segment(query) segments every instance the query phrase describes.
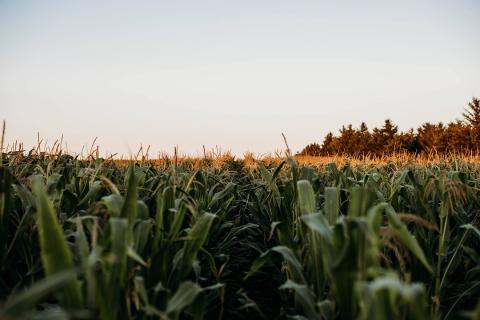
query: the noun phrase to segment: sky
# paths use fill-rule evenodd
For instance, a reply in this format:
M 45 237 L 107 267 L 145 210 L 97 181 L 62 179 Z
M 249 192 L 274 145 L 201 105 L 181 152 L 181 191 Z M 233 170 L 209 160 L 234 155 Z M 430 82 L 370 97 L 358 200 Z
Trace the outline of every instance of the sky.
M 7 120 L 6 143 L 22 141 L 28 149 L 36 144 L 38 134 L 51 144 L 63 134 L 69 152 L 78 152 L 96 138 L 102 152 L 128 155 L 136 152 L 141 144 L 150 147 L 150 154 L 173 151 L 175 145 L 183 153 L 198 155 L 205 149 L 217 148 L 240 156 L 248 151 L 260 155 L 284 149 L 283 132 L 286 136 L 291 149 L 297 152 L 310 142 L 321 142 L 326 134 L 350 123 L 357 127 L 364 120 L 371 129 L 390 117 L 403 131 L 426 122 L 448 122 L 457 119 L 472 96 L 480 96 L 480 1 L 257 1 L 46 1 L 0 0 L 0 119 Z

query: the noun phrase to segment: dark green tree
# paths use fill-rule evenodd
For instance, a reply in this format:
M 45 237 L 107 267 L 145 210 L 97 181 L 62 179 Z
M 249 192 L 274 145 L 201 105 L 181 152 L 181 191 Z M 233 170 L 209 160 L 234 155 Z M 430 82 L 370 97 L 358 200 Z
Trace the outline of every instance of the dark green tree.
M 358 155 L 372 154 L 377 155 L 388 155 L 399 152 L 420 153 L 455 153 L 480 152 L 480 98 L 473 97 L 462 114 L 465 119 L 451 122 L 446 125 L 442 123 L 425 123 L 415 130 L 411 129 L 406 132 L 399 132 L 398 127 L 390 119 L 386 119 L 382 127 L 374 128 L 371 132 L 363 121 L 357 130 L 350 124 L 341 128 L 338 136 L 328 133 L 321 146 L 315 143 L 309 145 L 302 150 L 301 154 L 326 156 L 335 154 Z
M 472 148 L 478 151 L 480 148 L 480 99 L 472 96 L 472 101 L 468 103 L 467 107 L 463 115 L 466 121 L 471 127 L 471 138 Z
M 372 153 L 379 155 L 386 154 L 390 154 L 395 151 L 395 138 L 398 132 L 398 128 L 390 119 L 386 119 L 383 126 L 380 128 L 374 128 L 372 134 L 371 149 Z
M 338 142 L 338 138 L 334 137 L 332 133 L 330 131 L 326 136 L 322 144 L 322 150 L 321 154 L 325 156 L 331 155 L 332 154 L 339 153 Z
M 468 124 L 470 124 L 473 128 L 477 128 L 480 127 L 480 99 L 473 97 L 471 102 L 469 102 L 467 106 L 469 106 L 464 110 L 466 111 L 462 114 Z
M 322 150 L 321 146 L 317 143 L 312 143 L 308 145 L 299 153 L 299 154 L 303 156 L 321 156 L 322 154 Z
M 428 153 L 443 153 L 445 150 L 444 146 L 442 142 L 443 138 L 443 133 L 445 129 L 443 123 L 433 124 L 428 122 L 423 124 L 420 128 L 417 129 L 417 135 L 418 141 L 422 151 Z

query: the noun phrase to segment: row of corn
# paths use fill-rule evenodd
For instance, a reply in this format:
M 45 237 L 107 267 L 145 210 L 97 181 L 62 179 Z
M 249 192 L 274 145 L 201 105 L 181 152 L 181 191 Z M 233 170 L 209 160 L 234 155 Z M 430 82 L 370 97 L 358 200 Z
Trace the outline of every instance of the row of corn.
M 0 166 L 0 319 L 243 319 L 247 318 L 284 319 L 473 319 L 480 317 L 480 164 L 452 162 L 419 165 L 345 166 L 340 168 L 332 164 L 319 168 L 299 167 L 292 158 L 275 167 L 233 168 L 204 167 L 200 169 L 175 165 L 162 169 L 145 163 L 126 166 L 100 160 L 83 161 L 66 155 L 53 158 L 38 156 L 18 158 L 4 157 Z

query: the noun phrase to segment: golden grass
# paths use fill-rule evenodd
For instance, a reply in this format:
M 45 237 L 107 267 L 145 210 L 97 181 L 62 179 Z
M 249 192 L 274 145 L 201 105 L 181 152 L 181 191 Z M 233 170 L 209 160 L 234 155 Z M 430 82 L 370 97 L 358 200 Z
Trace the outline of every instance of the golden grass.
M 176 147 L 173 154 L 159 153 L 155 158 L 150 155 L 150 147 L 146 148 L 141 146 L 137 152 L 129 156 L 114 154 L 106 154 L 102 157 L 95 138 L 91 146 L 83 148 L 80 154 L 72 154 L 63 148 L 63 137 L 50 145 L 39 138 L 36 146 L 28 151 L 24 148 L 24 143 L 16 142 L 3 148 L 3 154 L 19 159 L 29 155 L 53 158 L 66 154 L 72 155 L 86 161 L 100 159 L 114 162 L 118 165 L 122 166 L 132 162 L 150 163 L 160 167 L 172 165 L 186 165 L 190 167 L 197 168 L 204 166 L 219 167 L 224 167 L 229 164 L 236 163 L 248 168 L 256 168 L 260 163 L 268 167 L 277 166 L 287 159 L 287 152 L 256 156 L 250 152 L 246 152 L 242 157 L 234 156 L 231 152 L 218 150 L 204 151 L 202 156 L 192 156 L 184 153 L 180 154 Z M 297 155 L 293 156 L 297 163 L 301 166 L 322 167 L 333 162 L 338 166 L 349 165 L 353 167 L 371 167 L 391 164 L 401 167 L 408 165 L 417 165 L 462 164 L 480 164 L 480 152 L 440 154 L 436 153 L 416 155 L 404 152 L 391 155 L 361 155 L 353 156 L 340 154 L 328 156 L 303 156 Z

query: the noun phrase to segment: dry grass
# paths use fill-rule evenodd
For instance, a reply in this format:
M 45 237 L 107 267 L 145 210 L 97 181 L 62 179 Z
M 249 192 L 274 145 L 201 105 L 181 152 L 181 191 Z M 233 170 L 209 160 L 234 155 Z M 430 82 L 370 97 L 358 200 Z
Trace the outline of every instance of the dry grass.
M 175 147 L 173 154 L 160 153 L 156 156 L 151 156 L 149 147 L 140 146 L 136 153 L 128 156 L 115 154 L 106 154 L 102 155 L 95 139 L 90 146 L 85 146 L 79 154 L 70 153 L 64 146 L 63 137 L 49 144 L 38 136 L 37 145 L 29 150 L 25 149 L 24 144 L 17 141 L 5 147 L 3 152 L 13 158 L 22 158 L 29 155 L 40 156 L 55 158 L 61 155 L 69 154 L 85 161 L 100 159 L 114 162 L 118 165 L 122 166 L 132 162 L 147 163 L 161 167 L 173 165 L 184 165 L 195 168 L 206 166 L 219 168 L 232 163 L 237 163 L 247 168 L 254 168 L 261 164 L 268 167 L 277 166 L 287 159 L 287 151 L 273 154 L 257 155 L 247 151 L 243 156 L 235 156 L 229 151 L 223 151 L 219 149 L 211 150 L 203 150 L 203 156 L 193 156 L 185 153 L 181 153 Z M 392 164 L 401 167 L 409 165 L 436 165 L 457 163 L 461 165 L 469 164 L 480 165 L 480 152 L 462 154 L 458 153 L 440 154 L 436 153 L 415 155 L 407 153 L 398 153 L 391 155 L 361 155 L 353 156 L 340 154 L 328 156 L 305 156 L 295 155 L 294 157 L 297 163 L 302 166 L 321 167 L 334 162 L 337 166 L 349 165 L 353 167 L 372 167 Z

